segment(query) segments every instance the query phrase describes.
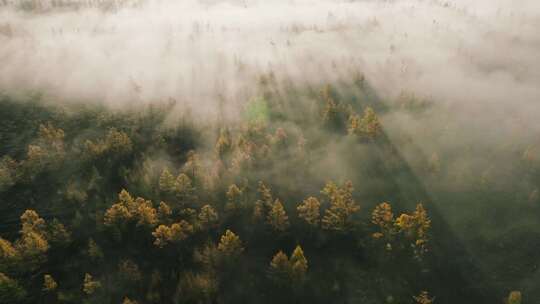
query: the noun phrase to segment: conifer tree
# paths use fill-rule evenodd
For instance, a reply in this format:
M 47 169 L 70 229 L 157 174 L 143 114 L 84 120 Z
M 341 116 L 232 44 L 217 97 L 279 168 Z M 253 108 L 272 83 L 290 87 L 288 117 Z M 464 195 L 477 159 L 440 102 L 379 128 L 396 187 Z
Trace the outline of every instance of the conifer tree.
M 220 241 L 218 245 L 218 251 L 228 257 L 235 257 L 239 255 L 243 252 L 244 248 L 242 247 L 242 243 L 239 237 L 231 231 L 227 229 L 224 235 L 221 236 Z
M 171 174 L 167 168 L 164 168 L 160 176 L 159 181 L 159 188 L 162 192 L 167 193 L 173 193 L 175 190 L 175 179 L 173 175 Z
M 291 267 L 288 256 L 284 252 L 280 250 L 275 254 L 270 263 L 270 267 L 269 274 L 272 279 L 277 283 L 287 283 L 291 272 Z
M 138 302 L 127 297 L 124 297 L 123 302 L 122 300 L 122 304 L 138 304 Z
M 222 158 L 228 154 L 232 149 L 232 141 L 230 133 L 227 129 L 222 129 L 215 145 L 215 151 L 218 156 L 218 157 Z
M 216 226 L 218 222 L 219 218 L 217 211 L 209 205 L 207 204 L 202 207 L 199 213 L 198 218 L 200 224 L 203 229 L 208 229 Z
M 58 284 L 57 283 L 51 275 L 47 274 L 45 274 L 44 277 L 43 290 L 49 292 L 53 291 L 57 288 Z
M 169 243 L 176 243 L 183 240 L 187 238 L 193 233 L 194 229 L 192 225 L 185 220 L 181 220 L 180 222 L 172 224 L 170 227 L 165 225 L 159 225 L 152 234 L 155 238 L 154 245 L 159 247 L 163 247 Z
M 0 303 L 17 303 L 22 300 L 26 297 L 27 293 L 19 284 L 17 281 L 0 272 Z
M 329 198 L 330 202 L 330 207 L 325 212 L 322 222 L 323 229 L 344 232 L 351 229 L 351 218 L 353 214 L 357 212 L 359 208 L 352 197 L 352 184 L 350 181 L 345 183 L 343 187 L 339 187 L 332 182 L 328 182 L 321 192 Z
M 427 291 L 423 291 L 417 296 L 415 296 L 413 297 L 416 303 L 417 304 L 430 304 L 434 303 L 434 298 L 430 297 L 428 292 Z
M 90 273 L 85 273 L 83 285 L 83 292 L 87 294 L 87 295 L 91 295 L 95 293 L 97 290 L 101 288 L 101 283 L 98 281 L 93 279 L 92 275 L 88 274 Z
M 507 304 L 521 304 L 522 302 L 522 295 L 520 291 L 511 291 L 508 296 L 507 300 Z
M 297 245 L 291 256 L 290 260 L 291 268 L 291 275 L 294 282 L 302 282 L 305 278 L 308 268 L 308 264 L 307 260 L 304 255 L 302 248 L 298 245 Z
M 92 261 L 97 262 L 103 259 L 104 255 L 102 250 L 100 246 L 91 238 L 90 238 L 88 242 L 87 254 L 90 258 Z
M 243 194 L 243 191 L 235 184 L 231 184 L 233 185 L 230 185 L 227 192 L 226 191 L 227 202 L 225 206 L 225 209 L 230 212 L 240 209 L 242 205 L 241 198 Z
M 388 239 L 392 237 L 395 232 L 394 229 L 394 216 L 392 212 L 391 206 L 388 202 L 384 202 L 376 206 L 372 213 L 371 222 L 378 227 L 379 231 L 375 232 L 372 236 L 377 239 L 383 238 Z
M 290 226 L 289 222 L 288 217 L 284 208 L 282 204 L 279 199 L 276 199 L 271 208 L 267 216 L 267 222 L 274 230 L 282 232 L 286 230 Z
M 179 174 L 175 181 L 175 192 L 177 197 L 181 200 L 188 200 L 193 198 L 193 196 L 195 189 L 193 186 L 191 178 L 187 175 L 183 173 Z
M 164 202 L 162 200 L 159 205 L 157 214 L 159 222 L 165 223 L 169 221 L 170 216 L 172 215 L 172 211 L 170 207 Z
M 320 203 L 318 199 L 314 197 L 310 197 L 306 199 L 297 207 L 298 215 L 301 218 L 312 227 L 318 227 L 320 222 Z

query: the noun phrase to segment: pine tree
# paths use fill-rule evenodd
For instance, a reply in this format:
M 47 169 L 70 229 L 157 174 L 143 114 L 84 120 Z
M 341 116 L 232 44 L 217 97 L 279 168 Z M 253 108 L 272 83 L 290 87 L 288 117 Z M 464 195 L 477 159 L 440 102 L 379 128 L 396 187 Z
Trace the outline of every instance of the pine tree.
M 138 221 L 137 222 L 137 226 L 140 226 L 153 227 L 157 224 L 158 220 L 157 210 L 152 206 L 152 202 L 143 199 L 138 201 L 137 214 Z
M 90 258 L 92 261 L 96 262 L 101 260 L 105 257 L 104 256 L 103 252 L 100 246 L 91 238 L 90 238 L 88 242 L 88 245 L 87 254 Z
M 522 302 L 522 295 L 520 291 L 511 291 L 508 296 L 507 300 L 507 304 L 521 304 Z
M 203 229 L 208 229 L 216 226 L 218 222 L 219 218 L 217 211 L 209 205 L 207 204 L 202 207 L 198 216 L 198 219 L 200 224 Z
M 228 257 L 234 257 L 239 255 L 243 252 L 244 248 L 242 247 L 242 243 L 239 237 L 231 231 L 227 229 L 224 235 L 221 236 L 220 241 L 218 245 L 218 251 Z
M 322 222 L 323 229 L 344 232 L 351 229 L 351 218 L 353 214 L 357 212 L 359 208 L 352 197 L 352 183 L 349 181 L 344 184 L 341 188 L 332 182 L 328 182 L 321 192 L 329 198 L 330 202 L 330 207 L 325 212 Z
M 215 151 L 218 156 L 218 157 L 222 158 L 229 154 L 232 149 L 232 141 L 230 133 L 227 129 L 223 129 L 220 131 L 220 135 L 215 145 Z
M 279 252 L 275 254 L 270 263 L 269 275 L 271 279 L 272 279 L 277 283 L 287 283 L 290 276 L 291 271 L 291 267 L 288 256 L 284 252 L 280 250 Z
M 165 193 L 173 193 L 175 190 L 175 179 L 173 175 L 171 174 L 167 168 L 164 168 L 160 176 L 159 181 L 159 190 Z
M 376 206 L 372 213 L 371 222 L 379 228 L 379 231 L 374 233 L 373 237 L 377 239 L 385 237 L 387 239 L 391 237 L 394 233 L 394 216 L 392 212 L 391 206 L 388 202 L 384 202 Z
M 49 292 L 53 291 L 57 288 L 58 284 L 57 283 L 51 275 L 45 273 L 44 278 L 43 290 Z
M 90 273 L 85 273 L 83 285 L 83 290 L 87 295 L 91 295 L 94 294 L 97 290 L 101 288 L 101 283 L 98 281 L 93 279 L 92 275 L 88 274 Z
M 305 278 L 308 268 L 308 264 L 307 260 L 304 255 L 302 248 L 298 244 L 291 256 L 290 260 L 291 268 L 291 275 L 294 282 L 302 282 Z
M 434 303 L 434 298 L 430 297 L 428 292 L 427 291 L 423 291 L 417 296 L 415 296 L 413 297 L 416 303 L 419 304 L 430 304 Z
M 243 204 L 242 203 L 241 199 L 243 194 L 242 190 L 235 184 L 231 184 L 233 185 L 230 185 L 227 192 L 226 191 L 227 202 L 225 206 L 225 210 L 231 212 L 232 212 L 241 208 Z
M 377 116 L 374 111 L 371 107 L 367 107 L 364 111 L 364 114 L 362 119 L 361 122 L 362 129 L 368 139 L 375 139 L 381 133 L 382 129 L 379 121 Z
M 192 181 L 190 177 L 183 173 L 179 174 L 175 181 L 175 192 L 177 197 L 181 200 L 188 200 L 193 198 L 194 193 L 195 189 L 193 186 Z
M 422 204 L 418 204 L 412 215 L 406 214 L 401 214 L 395 221 L 395 225 L 398 232 L 402 234 L 404 238 L 411 241 L 411 246 L 414 250 L 415 258 L 421 258 L 423 254 L 427 251 L 428 235 L 431 223 L 427 215 L 427 211 L 424 209 Z
M 154 245 L 159 247 L 163 247 L 169 243 L 176 243 L 180 241 L 184 240 L 190 236 L 193 232 L 194 228 L 191 224 L 184 220 L 180 220 L 182 221 L 173 224 L 169 227 L 165 225 L 159 225 L 152 234 L 155 238 Z
M 0 303 L 17 303 L 21 301 L 25 298 L 27 294 L 25 290 L 21 287 L 17 281 L 0 272 Z
M 122 304 L 138 304 L 138 302 L 134 300 L 129 299 L 128 297 L 124 297 L 123 302 L 122 300 Z
M 170 207 L 164 202 L 160 202 L 158 209 L 158 214 L 157 212 L 159 222 L 160 222 L 164 223 L 169 221 L 170 216 L 172 215 L 172 211 Z
M 301 218 L 312 227 L 318 227 L 320 220 L 320 203 L 318 199 L 314 197 L 310 197 L 306 199 L 297 207 L 298 215 Z
M 290 226 L 289 222 L 288 217 L 284 208 L 282 204 L 279 199 L 276 199 L 272 206 L 272 207 L 267 216 L 267 222 L 274 230 L 282 232 L 286 230 Z

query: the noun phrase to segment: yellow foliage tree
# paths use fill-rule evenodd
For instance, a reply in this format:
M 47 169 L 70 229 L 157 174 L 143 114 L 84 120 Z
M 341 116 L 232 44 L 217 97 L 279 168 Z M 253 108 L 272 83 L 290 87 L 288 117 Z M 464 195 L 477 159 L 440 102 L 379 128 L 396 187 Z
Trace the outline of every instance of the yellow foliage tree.
M 239 237 L 231 231 L 227 229 L 224 235 L 221 236 L 220 241 L 218 245 L 218 250 L 223 254 L 228 257 L 234 257 L 239 255 L 243 252 L 244 248 L 242 247 L 242 243 Z
M 49 292 L 53 291 L 57 288 L 58 284 L 57 283 L 51 275 L 45 273 L 44 278 L 43 290 Z
M 171 174 L 167 168 L 164 168 L 162 172 L 159 179 L 159 188 L 162 192 L 169 193 L 173 193 L 175 190 L 175 179 L 173 175 Z
M 320 222 L 320 203 L 318 199 L 314 197 L 310 197 L 306 199 L 297 207 L 298 215 L 301 218 L 312 227 L 318 227 Z
M 276 231 L 284 232 L 290 226 L 289 222 L 288 217 L 284 208 L 282 204 L 279 199 L 276 199 L 271 208 L 267 216 L 267 223 Z
M 434 298 L 429 296 L 429 294 L 427 291 L 423 291 L 417 296 L 415 296 L 413 297 L 416 303 L 419 304 L 430 304 L 434 303 Z
M 165 225 L 159 225 L 152 234 L 155 238 L 154 245 L 159 247 L 163 247 L 169 243 L 175 243 L 184 240 L 192 234 L 194 230 L 193 226 L 186 221 L 182 219 L 180 222 L 172 224 L 170 227 Z
M 98 281 L 93 279 L 92 275 L 91 275 L 88 273 L 86 273 L 84 278 L 83 287 L 83 292 L 87 294 L 87 295 L 91 295 L 95 293 L 97 290 L 101 288 L 101 283 Z
M 511 291 L 508 296 L 507 300 L 507 304 L 521 304 L 522 302 L 522 295 L 520 291 Z
M 343 187 L 338 187 L 334 182 L 328 182 L 321 192 L 329 198 L 330 202 L 330 207 L 325 212 L 322 221 L 322 225 L 323 229 L 344 232 L 351 229 L 351 216 L 358 211 L 359 207 L 352 198 L 352 184 L 350 181 L 345 183 Z
M 242 203 L 241 198 L 242 200 L 243 191 L 235 184 L 231 184 L 233 185 L 230 185 L 227 192 L 226 191 L 227 202 L 225 206 L 225 210 L 231 212 L 232 212 L 241 208 L 243 204 Z
M 198 218 L 199 223 L 202 229 L 208 229 L 214 227 L 218 224 L 219 217 L 217 211 L 211 206 L 207 204 L 202 207 L 199 213 Z
M 427 251 L 428 235 L 431 224 L 431 222 L 422 204 L 418 204 L 412 215 L 406 214 L 401 214 L 395 221 L 395 225 L 399 233 L 401 233 L 406 239 L 410 240 L 416 257 L 419 258 Z

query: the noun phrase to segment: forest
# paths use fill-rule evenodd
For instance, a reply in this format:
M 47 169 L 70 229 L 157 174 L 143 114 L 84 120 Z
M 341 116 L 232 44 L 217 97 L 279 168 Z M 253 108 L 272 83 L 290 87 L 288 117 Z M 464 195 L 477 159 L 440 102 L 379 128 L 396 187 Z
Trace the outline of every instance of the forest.
M 392 1 L 277 1 L 295 12 L 280 20 L 270 4 L 257 1 L 191 1 L 174 5 L 164 1 L 5 1 L 0 1 L 0 123 L 0 304 L 59 303 L 177 304 L 272 303 L 453 304 L 457 303 L 540 304 L 540 125 L 537 121 L 540 73 L 524 67 L 540 67 L 532 54 L 540 49 L 528 24 L 515 25 L 516 13 L 496 15 L 501 24 L 498 31 L 478 21 L 484 16 L 462 2 Z M 455 28 L 442 24 L 446 18 L 470 27 L 487 44 L 506 45 L 522 57 L 513 61 L 499 54 L 476 57 L 483 50 L 469 37 L 452 40 Z M 382 16 L 414 12 L 425 12 L 432 32 L 408 25 L 408 36 L 398 36 Z M 433 47 L 430 59 L 415 61 L 417 49 L 431 35 L 445 42 Z M 460 67 L 437 70 L 448 44 L 455 44 L 452 60 Z M 186 19 L 174 24 L 167 10 L 187 9 Z M 353 7 L 367 20 L 357 21 L 339 16 Z M 518 17 L 538 23 L 540 11 Z M 386 65 L 379 63 L 379 45 L 385 45 Z M 366 41 L 356 44 L 348 40 L 361 33 Z M 256 14 L 269 23 L 249 23 Z M 335 52 L 325 42 L 348 50 Z M 509 39 L 507 35 L 518 27 L 521 32 Z M 212 20 L 222 11 L 231 15 Z M 137 18 L 149 21 L 143 26 L 136 22 Z M 354 57 L 357 50 L 367 57 Z

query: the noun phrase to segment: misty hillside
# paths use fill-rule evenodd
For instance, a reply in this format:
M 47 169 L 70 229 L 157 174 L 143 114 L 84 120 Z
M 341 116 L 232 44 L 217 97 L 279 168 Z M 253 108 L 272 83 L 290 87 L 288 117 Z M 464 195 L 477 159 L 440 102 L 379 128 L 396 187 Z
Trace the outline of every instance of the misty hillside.
M 33 303 L 220 303 L 306 303 L 441 304 L 447 303 L 540 304 L 540 85 L 540 6 L 536 1 L 484 0 L 470 1 L 384 0 L 238 0 L 0 0 L 0 304 Z

